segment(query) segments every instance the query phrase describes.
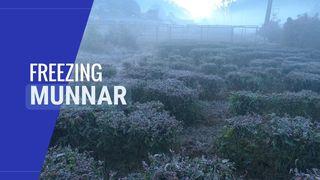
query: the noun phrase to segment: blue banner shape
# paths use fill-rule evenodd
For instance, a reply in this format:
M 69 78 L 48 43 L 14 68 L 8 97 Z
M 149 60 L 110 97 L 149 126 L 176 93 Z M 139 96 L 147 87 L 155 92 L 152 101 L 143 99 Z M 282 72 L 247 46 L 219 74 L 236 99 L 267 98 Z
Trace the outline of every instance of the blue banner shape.
M 1 65 L 1 85 L 0 92 L 1 98 L 0 135 L 0 179 L 37 179 L 39 175 L 59 111 L 60 110 L 42 111 L 36 111 L 27 109 L 25 105 L 25 89 L 29 82 L 29 63 L 35 62 L 40 63 L 58 62 L 65 63 L 73 63 L 76 57 L 90 11 L 92 4 L 92 0 L 53 0 L 49 1 L 37 0 L 21 0 L 15 1 L 9 0 L 0 2 L 0 19 L 1 25 L 0 29 Z

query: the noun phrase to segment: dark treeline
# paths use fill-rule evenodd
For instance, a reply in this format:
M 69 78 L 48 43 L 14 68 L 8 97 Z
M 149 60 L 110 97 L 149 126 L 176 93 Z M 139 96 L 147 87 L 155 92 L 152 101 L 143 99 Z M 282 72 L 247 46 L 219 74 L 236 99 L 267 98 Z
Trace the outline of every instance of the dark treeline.
M 262 27 L 260 33 L 271 42 L 281 43 L 284 45 L 303 48 L 313 48 L 320 49 L 320 20 L 318 15 L 314 16 L 309 16 L 306 14 L 298 16 L 296 19 L 288 18 L 285 24 L 281 27 L 278 21 L 272 21 L 268 24 Z

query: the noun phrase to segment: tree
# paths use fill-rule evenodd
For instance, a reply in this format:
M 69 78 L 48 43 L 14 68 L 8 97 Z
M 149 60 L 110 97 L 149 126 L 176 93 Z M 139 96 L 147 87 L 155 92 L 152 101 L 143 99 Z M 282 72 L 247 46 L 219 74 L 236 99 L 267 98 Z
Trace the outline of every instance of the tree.
M 297 19 L 288 18 L 286 23 L 284 24 L 283 31 L 283 42 L 285 45 L 297 47 L 308 48 L 315 48 L 320 49 L 320 21 L 318 17 L 318 15 L 311 17 L 305 14 L 300 16 L 299 15 Z

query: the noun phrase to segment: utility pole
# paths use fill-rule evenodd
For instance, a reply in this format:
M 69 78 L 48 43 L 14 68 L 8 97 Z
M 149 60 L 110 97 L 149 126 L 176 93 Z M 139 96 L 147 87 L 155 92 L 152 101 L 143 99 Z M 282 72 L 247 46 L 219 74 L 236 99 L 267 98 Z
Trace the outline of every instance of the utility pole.
M 265 25 L 269 24 L 271 16 L 272 8 L 273 0 L 268 0 L 267 10 L 266 13 L 264 25 Z

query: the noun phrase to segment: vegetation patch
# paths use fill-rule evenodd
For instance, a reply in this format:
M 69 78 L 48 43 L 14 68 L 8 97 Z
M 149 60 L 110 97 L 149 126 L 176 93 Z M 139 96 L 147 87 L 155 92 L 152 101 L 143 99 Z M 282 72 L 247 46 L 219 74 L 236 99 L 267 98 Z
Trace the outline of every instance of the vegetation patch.
M 88 153 L 81 153 L 76 149 L 72 149 L 69 147 L 53 147 L 49 149 L 49 150 L 46 156 L 44 165 L 40 175 L 40 179 L 86 179 L 99 179 L 101 180 L 105 178 L 103 163 L 99 161 L 94 160 Z
M 320 163 L 320 145 L 319 138 L 320 134 L 317 125 L 311 122 L 311 120 L 301 117 L 296 117 L 292 118 L 286 117 L 278 117 L 274 115 L 270 115 L 265 117 L 257 116 L 242 116 L 231 118 L 220 138 L 218 139 L 217 148 L 221 156 L 227 158 L 236 163 L 236 167 L 243 172 L 248 172 L 249 178 L 252 177 L 260 179 L 262 178 L 269 177 L 283 179 L 283 178 L 288 179 L 290 169 L 297 167 L 303 170 L 315 167 Z
M 164 154 L 156 154 L 149 157 L 150 164 L 144 163 L 144 170 L 142 173 L 138 173 L 129 175 L 126 179 L 234 179 L 234 167 L 232 163 L 225 159 L 215 158 L 207 158 L 203 157 L 199 158 L 195 158 L 183 157 L 179 155 L 173 155 L 169 156 Z
M 91 109 L 86 109 L 62 110 L 58 119 L 54 135 L 52 139 L 51 143 L 55 145 L 70 145 L 78 148 L 82 151 L 92 151 L 94 156 L 101 160 L 116 167 L 121 163 L 124 167 L 118 167 L 130 169 L 140 163 L 140 161 L 147 157 L 149 152 L 164 152 L 175 146 L 176 141 L 176 137 L 181 131 L 181 124 L 167 112 L 163 110 L 163 105 L 158 102 L 149 102 L 142 104 L 138 103 L 122 110 L 113 108 Z
M 309 91 L 303 91 L 296 93 L 289 92 L 274 94 L 264 95 L 264 94 L 241 91 L 232 94 L 230 98 L 230 110 L 233 114 L 238 115 L 243 115 L 256 113 L 259 114 L 267 114 L 274 113 L 278 115 L 289 115 L 292 117 L 297 116 L 301 116 L 311 118 L 312 120 L 317 121 L 320 119 L 320 98 L 319 94 Z
M 133 90 L 133 101 L 138 102 L 159 101 L 163 103 L 166 110 L 170 111 L 178 120 L 182 121 L 186 124 L 191 124 L 196 122 L 202 119 L 202 117 L 197 102 L 199 94 L 193 89 L 186 87 L 183 82 L 175 79 L 168 79 L 166 80 L 162 80 L 148 81 L 141 86 Z

